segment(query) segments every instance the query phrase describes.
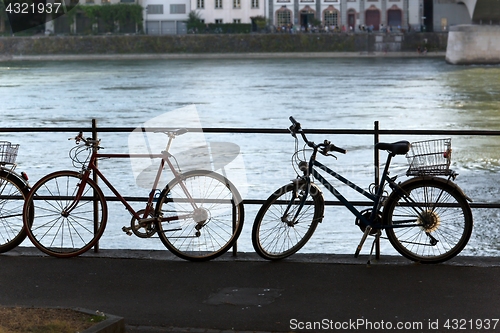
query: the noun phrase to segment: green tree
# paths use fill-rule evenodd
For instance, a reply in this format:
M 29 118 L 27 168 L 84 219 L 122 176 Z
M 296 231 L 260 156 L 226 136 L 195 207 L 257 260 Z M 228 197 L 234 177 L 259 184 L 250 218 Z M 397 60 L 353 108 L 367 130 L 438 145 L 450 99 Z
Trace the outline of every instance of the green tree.
M 203 22 L 201 18 L 200 13 L 194 10 L 193 10 L 189 12 L 188 16 L 187 25 L 187 29 L 190 30 L 196 30 L 194 29 L 202 30 L 203 28 Z
M 254 16 L 256 17 L 251 17 L 252 21 L 256 26 L 259 32 L 265 29 L 267 25 L 267 21 L 265 17 L 263 16 Z

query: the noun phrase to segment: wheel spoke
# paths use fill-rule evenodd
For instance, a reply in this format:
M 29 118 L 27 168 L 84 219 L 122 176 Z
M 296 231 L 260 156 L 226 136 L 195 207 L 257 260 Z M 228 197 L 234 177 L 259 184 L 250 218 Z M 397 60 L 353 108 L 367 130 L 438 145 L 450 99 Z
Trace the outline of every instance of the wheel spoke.
M 396 249 L 403 255 L 413 260 L 429 263 L 441 262 L 449 259 L 458 254 L 468 242 L 472 229 L 472 216 L 469 205 L 464 197 L 454 186 L 437 181 L 428 180 L 412 181 L 407 185 L 402 185 L 403 189 L 402 194 L 407 192 L 408 196 L 391 196 L 386 204 L 384 211 L 386 222 L 394 225 L 407 227 L 387 229 L 388 238 Z
M 32 224 L 27 231 L 28 235 L 37 248 L 48 254 L 58 257 L 72 257 L 85 252 L 97 242 L 104 230 L 107 218 L 107 208 L 103 194 L 94 183 L 89 180 L 79 201 L 75 201 L 81 181 L 79 174 L 71 171 L 62 171 L 48 175 L 35 184 L 28 198 L 32 204 L 34 215 Z M 94 213 L 94 192 L 98 210 Z M 97 216 L 97 230 L 94 225 Z
M 303 191 L 299 191 L 301 194 L 297 195 L 297 186 L 294 184 L 289 184 L 274 192 L 267 200 L 260 210 L 254 222 L 252 233 L 252 240 L 254 248 L 259 255 L 266 259 L 275 260 L 284 258 L 293 254 L 302 248 L 307 242 L 312 235 L 318 223 L 322 219 L 323 213 L 323 202 L 317 190 L 314 195 L 309 194 L 304 205 L 300 208 L 301 197 Z M 300 214 L 296 214 L 300 209 Z
M 215 258 L 226 252 L 234 243 L 239 235 L 243 226 L 243 207 L 239 194 L 229 181 L 220 175 L 206 171 L 192 171 L 183 175 L 182 185 L 178 180 L 172 181 L 163 192 L 157 204 L 157 214 L 167 221 L 158 224 L 160 238 L 166 247 L 175 254 L 184 259 L 196 261 L 207 260 Z

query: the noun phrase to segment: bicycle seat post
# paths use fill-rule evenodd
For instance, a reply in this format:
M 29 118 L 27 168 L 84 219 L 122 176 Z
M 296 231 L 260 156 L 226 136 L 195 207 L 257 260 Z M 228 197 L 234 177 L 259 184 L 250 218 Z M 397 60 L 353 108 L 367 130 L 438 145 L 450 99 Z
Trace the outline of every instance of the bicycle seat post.
M 169 132 L 167 135 L 168 135 L 169 139 L 166 147 L 165 152 L 168 153 L 170 147 L 173 139 L 175 138 L 175 134 Z

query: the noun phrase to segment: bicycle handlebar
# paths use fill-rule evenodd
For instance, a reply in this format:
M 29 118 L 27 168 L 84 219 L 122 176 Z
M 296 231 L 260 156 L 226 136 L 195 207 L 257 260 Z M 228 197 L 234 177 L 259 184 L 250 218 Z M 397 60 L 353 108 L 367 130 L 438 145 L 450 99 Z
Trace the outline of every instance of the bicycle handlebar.
M 95 140 L 91 138 L 85 138 L 82 131 L 81 131 L 73 138 L 68 138 L 68 140 L 75 140 L 75 143 L 78 144 L 81 142 L 84 142 L 86 146 L 95 146 L 100 148 L 102 147 L 99 147 L 100 140 Z
M 313 142 L 308 140 L 304 132 L 301 127 L 300 123 L 295 120 L 292 115 L 288 118 L 292 122 L 292 126 L 290 126 L 289 130 L 295 139 L 297 133 L 301 134 L 304 141 L 308 146 L 312 148 L 320 151 L 320 153 L 326 156 L 330 152 L 334 151 L 339 153 L 346 154 L 347 150 L 336 146 L 327 140 L 320 144 L 316 144 Z

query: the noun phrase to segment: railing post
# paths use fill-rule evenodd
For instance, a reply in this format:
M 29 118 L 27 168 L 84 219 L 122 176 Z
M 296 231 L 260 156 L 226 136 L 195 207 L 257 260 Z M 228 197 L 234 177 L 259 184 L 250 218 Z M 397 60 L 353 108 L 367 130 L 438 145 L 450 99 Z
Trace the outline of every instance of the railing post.
M 374 152 L 375 180 L 376 191 L 378 191 L 378 186 L 380 177 L 379 168 L 379 162 L 380 164 L 379 157 L 379 153 L 378 149 L 375 148 L 375 146 L 379 141 L 379 122 L 375 120 L 374 125 Z
M 239 205 L 239 202 L 235 202 L 233 197 L 231 198 L 232 206 L 232 228 L 233 235 L 237 225 L 237 211 L 235 205 Z M 237 256 L 237 251 L 238 253 L 237 246 L 237 241 L 239 240 L 236 240 L 233 245 L 232 248 L 232 256 Z M 228 180 L 227 175 L 223 166 L 221 170 L 223 176 Z M 229 184 L 225 184 L 230 188 L 231 188 Z
M 380 169 L 379 150 L 375 148 L 375 146 L 379 141 L 379 122 L 375 120 L 374 125 L 374 150 L 375 182 L 375 188 L 376 194 L 378 191 L 378 186 L 380 178 L 380 173 L 379 171 Z M 376 256 L 376 260 L 380 260 L 380 238 L 378 238 L 377 237 L 375 246 Z
M 94 191 L 93 196 L 94 200 L 93 200 L 94 222 L 94 234 L 98 233 L 99 225 L 99 204 L 96 197 L 96 193 Z M 96 119 L 92 119 L 92 137 L 93 141 L 98 139 L 97 130 L 97 121 Z M 94 246 L 94 251 L 95 253 L 99 252 L 99 242 L 95 242 L 97 243 Z M 94 171 L 93 175 L 93 179 L 96 184 L 97 184 L 98 180 L 98 176 Z M 98 167 L 98 161 L 96 158 L 95 162 L 95 166 Z
M 234 204 L 233 204 L 232 211 L 232 219 L 233 235 L 236 228 L 236 208 Z M 232 250 L 232 254 L 235 258 L 237 255 L 237 240 L 236 240 L 233 245 Z M 234 198 L 232 198 L 232 200 L 234 203 Z

